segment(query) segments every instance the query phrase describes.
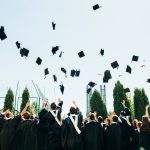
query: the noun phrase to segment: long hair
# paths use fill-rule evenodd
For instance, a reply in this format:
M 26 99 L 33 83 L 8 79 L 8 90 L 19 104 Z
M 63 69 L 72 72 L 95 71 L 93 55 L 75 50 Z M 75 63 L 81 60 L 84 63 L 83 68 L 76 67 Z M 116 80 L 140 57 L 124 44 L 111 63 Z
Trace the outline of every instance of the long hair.
M 149 118 L 147 116 L 143 116 L 142 118 L 142 122 L 143 122 L 141 129 L 139 130 L 145 132 L 150 132 L 150 125 Z

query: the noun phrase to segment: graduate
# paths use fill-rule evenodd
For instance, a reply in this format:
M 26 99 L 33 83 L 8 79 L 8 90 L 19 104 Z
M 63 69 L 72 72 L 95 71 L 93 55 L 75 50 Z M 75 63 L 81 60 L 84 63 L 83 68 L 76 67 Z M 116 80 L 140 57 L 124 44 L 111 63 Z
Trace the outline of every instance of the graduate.
M 112 122 L 110 126 L 106 129 L 106 145 L 107 143 L 106 148 L 108 150 L 121 150 L 121 145 L 122 133 L 120 124 L 118 122 L 118 116 L 114 115 L 112 118 Z
M 47 105 L 45 101 L 43 101 L 43 104 L 41 112 L 39 113 L 39 117 L 38 134 L 38 150 L 59 150 L 63 149 L 61 147 L 61 116 L 63 101 L 62 102 L 60 98 L 58 98 L 58 103 L 60 104 L 56 105 L 55 103 L 51 103 L 50 107 L 50 111 L 46 110 L 46 105 Z
M 22 120 L 19 124 L 16 131 L 16 146 L 15 150 L 37 150 L 37 121 L 38 123 L 37 119 L 33 118 L 33 116 L 35 116 L 34 114 L 32 117 L 32 119 L 30 113 L 26 111 L 30 105 L 30 102 L 28 102 L 25 107 L 22 114 Z M 32 110 L 33 112 L 33 109 Z
M 89 117 L 89 121 L 85 126 L 82 131 L 82 134 L 81 132 L 84 148 L 84 150 L 103 150 L 104 144 L 104 136 L 103 127 L 96 121 L 96 117 L 95 114 L 91 113 Z
M 14 116 L 13 113 L 8 110 L 5 113 L 5 117 L 4 115 L 5 122 L 2 129 L 1 128 L 0 137 L 0 150 L 11 150 L 15 149 L 16 143 L 16 130 L 21 120 L 21 117 L 24 111 L 26 111 L 26 109 L 24 109 L 20 114 L 19 116 Z
M 62 128 L 61 136 L 62 146 L 64 150 L 83 150 L 83 145 L 81 135 L 82 116 L 82 115 L 78 107 L 77 106 L 75 101 L 73 101 L 74 107 L 72 107 L 71 106 L 70 111 L 67 118 L 63 121 Z

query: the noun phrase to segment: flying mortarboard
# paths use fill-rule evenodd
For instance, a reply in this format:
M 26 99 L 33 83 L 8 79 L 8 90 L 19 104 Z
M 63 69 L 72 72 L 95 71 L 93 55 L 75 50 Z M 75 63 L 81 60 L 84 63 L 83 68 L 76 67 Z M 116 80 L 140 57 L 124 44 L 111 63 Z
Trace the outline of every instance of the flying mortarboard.
M 150 79 L 147 79 L 147 82 L 150 83 Z
M 60 90 L 63 95 L 64 92 L 64 85 L 62 83 L 60 86 Z
M 63 53 L 65 53 L 61 51 L 59 55 L 60 59 L 62 56 Z
M 92 89 L 90 88 L 87 89 L 87 94 L 89 94 L 90 93 Z
M 97 83 L 92 82 L 91 80 L 88 84 L 89 86 L 93 88 L 96 84 Z
M 129 88 L 125 88 L 124 91 L 126 93 L 130 92 L 130 89 Z
M 47 77 L 45 76 L 49 74 L 49 71 L 47 67 L 44 71 L 45 78 Z
M 20 49 L 21 44 L 17 41 L 16 44 L 17 48 Z
M 80 75 L 80 70 L 76 70 L 75 75 L 77 77 L 81 76 Z
M 55 75 L 53 75 L 54 82 L 57 82 L 57 76 Z
M 57 53 L 56 52 L 59 50 L 59 46 L 54 46 L 56 47 L 52 47 L 52 53 L 53 55 Z
M 80 58 L 84 57 L 85 55 L 83 51 L 80 51 L 78 54 Z
M 104 49 L 101 49 L 100 52 L 100 53 L 103 57 L 104 53 Z
M 40 64 L 41 66 L 42 60 L 39 56 L 36 61 L 36 62 L 39 66 Z
M 128 65 L 127 64 L 126 72 L 127 72 L 131 74 L 132 70 L 130 66 Z
M 76 73 L 76 70 L 72 69 L 71 72 L 70 76 L 74 77 Z
M 29 53 L 29 50 L 25 48 L 24 48 L 20 49 L 20 51 L 21 57 L 25 57 L 23 56 L 27 57 Z
M 100 8 L 101 7 L 103 6 L 100 6 L 97 4 L 93 6 L 93 10 L 96 10 Z
M 139 56 L 137 56 L 133 55 L 132 60 L 132 61 L 136 61 L 137 62 L 139 58 Z
M 61 71 L 66 74 L 65 75 L 67 78 L 66 73 L 67 75 L 67 70 L 65 68 L 61 67 Z
M 53 30 L 55 30 L 56 24 L 57 23 L 52 22 L 52 26 Z
M 5 33 L 4 28 L 5 27 L 1 26 L 0 31 L 0 39 L 3 40 L 7 38 L 6 34 Z
M 112 68 L 114 69 L 119 67 L 119 65 L 117 61 L 115 61 L 111 63 Z
M 112 77 L 110 71 L 111 70 L 106 70 L 104 73 L 103 81 L 104 83 L 108 83 L 109 80 L 113 78 Z

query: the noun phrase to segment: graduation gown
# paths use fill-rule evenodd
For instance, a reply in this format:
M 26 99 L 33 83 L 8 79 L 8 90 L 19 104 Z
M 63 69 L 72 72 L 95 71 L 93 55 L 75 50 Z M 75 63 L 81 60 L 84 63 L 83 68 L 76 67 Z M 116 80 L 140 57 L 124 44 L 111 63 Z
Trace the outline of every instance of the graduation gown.
M 107 143 L 106 148 L 108 150 L 121 150 L 121 144 L 122 134 L 120 125 L 117 123 L 112 123 L 106 130 L 106 145 Z
M 63 149 L 61 147 L 61 127 L 57 122 L 51 112 L 46 110 L 47 109 L 43 109 L 39 114 L 39 118 L 38 133 L 38 150 L 59 150 Z M 59 103 L 59 107 L 57 109 L 58 112 L 57 117 L 60 122 L 61 111 L 63 110 L 61 110 L 63 102 Z M 56 113 L 55 111 L 54 113 Z
M 37 120 L 23 120 L 18 126 L 16 133 L 16 142 L 17 142 L 15 150 L 37 150 Z
M 0 133 L 0 150 L 13 150 L 16 144 L 15 141 L 15 135 L 17 127 L 17 126 L 21 120 L 20 116 L 18 116 L 12 119 L 5 120 L 5 123 Z
M 82 136 L 84 150 L 103 150 L 104 144 L 104 137 L 103 132 L 104 134 L 102 126 L 97 122 L 96 121 L 92 121 L 89 123 L 87 123 L 83 129 L 81 134 Z
M 83 146 L 81 134 L 77 132 L 77 131 L 74 126 L 70 118 L 71 117 L 67 117 L 64 121 L 62 127 L 61 134 L 61 138 L 62 146 L 64 150 L 83 150 Z M 82 123 L 80 116 L 81 115 L 77 115 L 78 119 L 78 121 L 77 125 L 80 130 L 81 128 L 81 121 Z

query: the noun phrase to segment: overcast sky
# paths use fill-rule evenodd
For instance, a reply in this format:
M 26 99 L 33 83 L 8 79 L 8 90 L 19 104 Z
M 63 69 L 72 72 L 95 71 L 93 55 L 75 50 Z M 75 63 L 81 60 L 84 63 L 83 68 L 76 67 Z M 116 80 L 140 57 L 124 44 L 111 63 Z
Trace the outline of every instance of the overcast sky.
M 125 87 L 130 87 L 132 96 L 135 87 L 144 88 L 150 98 L 150 84 L 146 83 L 147 78 L 150 78 L 150 61 L 149 56 L 150 44 L 150 22 L 149 18 L 150 10 L 149 8 L 150 4 L 150 0 L 104 0 L 100 1 L 96 0 L 18 0 L 9 1 L 11 0 L 0 0 L 0 26 L 4 26 L 8 37 L 5 41 L 0 41 L 0 68 L 1 72 L 0 77 L 0 96 L 4 96 L 8 88 L 11 87 L 15 93 L 17 81 L 20 80 L 19 90 L 21 94 L 21 90 L 27 85 L 29 88 L 32 95 L 34 95 L 31 80 L 34 80 L 46 94 L 50 101 L 54 101 L 55 95 L 60 96 L 64 99 L 64 112 L 67 112 L 72 100 L 76 99 L 84 114 L 86 109 L 86 86 L 90 80 L 98 83 L 95 88 L 99 89 L 99 85 L 103 84 L 102 77 L 97 74 L 103 74 L 105 70 L 110 70 L 113 78 L 107 85 L 106 83 L 107 105 L 108 110 L 113 110 L 113 96 L 112 92 L 116 81 L 119 80 L 123 83 Z M 22 46 L 30 50 L 29 57 L 26 59 L 21 57 L 15 43 L 17 41 L 21 42 Z M 60 59 L 58 54 L 51 56 L 51 48 L 56 45 L 60 46 L 60 50 L 64 52 L 63 57 Z M 80 78 L 70 78 L 70 69 L 80 69 L 81 73 Z M 61 94 L 58 87 L 62 80 L 65 87 L 65 92 L 63 96 Z M 119 62 L 119 69 L 112 69 L 110 63 L 116 60 Z M 133 68 L 132 75 L 125 72 L 126 66 L 129 65 Z M 64 74 L 59 70 L 62 67 L 66 68 L 68 72 L 68 78 L 65 78 Z M 131 63 L 132 55 L 139 55 L 139 61 Z M 37 57 L 41 57 L 43 60 L 41 67 L 35 63 Z M 82 50 L 85 52 L 85 57 L 80 59 L 78 57 L 77 53 Z M 48 67 L 50 74 L 45 80 L 44 77 L 44 69 Z M 103 7 L 93 12 L 92 6 L 98 3 L 98 4 Z M 58 77 L 58 83 L 54 84 L 52 76 L 55 73 Z M 56 22 L 56 30 L 53 32 L 51 24 L 52 21 Z M 102 47 L 105 51 L 105 55 L 103 57 L 99 55 L 99 52 Z M 140 66 L 144 64 L 147 66 L 142 69 Z M 123 77 L 118 77 L 121 73 Z M 2 100 L 0 104 L 2 108 Z

